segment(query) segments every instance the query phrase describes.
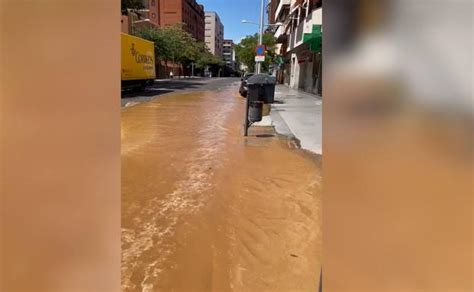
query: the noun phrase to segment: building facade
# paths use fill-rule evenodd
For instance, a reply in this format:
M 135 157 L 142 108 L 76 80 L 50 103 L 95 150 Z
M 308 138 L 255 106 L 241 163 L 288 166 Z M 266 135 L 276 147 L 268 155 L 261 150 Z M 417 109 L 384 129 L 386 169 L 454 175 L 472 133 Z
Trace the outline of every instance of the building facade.
M 221 21 L 217 13 L 215 12 L 205 12 L 205 43 L 210 52 L 216 56 L 223 58 L 223 53 L 224 31 L 224 26 Z
M 269 18 L 272 24 L 281 24 L 273 31 L 278 43 L 276 53 L 281 56 L 282 63 L 276 73 L 279 82 L 296 89 L 301 89 L 307 92 L 318 94 L 322 94 L 322 50 L 321 46 L 322 34 L 322 0 L 271 0 L 268 8 Z
M 125 15 L 121 15 L 121 32 L 123 33 L 130 34 L 131 29 L 130 26 L 131 26 L 130 23 L 129 16 Z
M 172 25 L 180 23 L 184 24 L 184 29 L 189 33 L 197 40 L 204 43 L 204 33 L 205 23 L 204 6 L 197 3 L 196 0 L 145 0 L 145 6 L 149 9 L 148 16 L 150 22 L 156 26 L 163 26 Z
M 227 67 L 228 67 L 232 70 L 236 71 L 237 70 L 236 66 L 235 51 L 235 46 L 233 40 L 224 40 L 223 43 L 223 59 Z
M 130 34 L 134 35 L 139 29 L 146 28 L 154 27 L 156 25 L 150 21 L 145 20 L 148 18 L 148 13 L 144 12 L 138 12 L 130 11 L 125 15 L 121 15 L 121 32 L 123 33 Z
M 267 8 L 268 20 L 269 23 L 272 24 L 276 23 L 275 17 L 276 15 L 276 8 L 277 10 L 279 3 L 282 1 L 276 0 L 269 0 Z

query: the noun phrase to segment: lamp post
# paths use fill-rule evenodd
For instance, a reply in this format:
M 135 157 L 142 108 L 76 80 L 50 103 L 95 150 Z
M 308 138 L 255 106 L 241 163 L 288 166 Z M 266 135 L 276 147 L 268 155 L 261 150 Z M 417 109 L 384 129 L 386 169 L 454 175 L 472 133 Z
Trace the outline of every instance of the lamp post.
M 274 24 L 270 24 L 264 25 L 264 0 L 262 0 L 261 3 L 261 14 L 260 23 L 254 22 L 247 20 L 241 20 L 241 23 L 248 24 L 258 25 L 259 27 L 259 36 L 258 45 L 263 45 L 263 39 L 264 27 L 279 27 L 284 25 L 283 23 L 279 22 Z M 257 74 L 261 73 L 261 62 L 257 62 L 256 65 L 256 72 Z
M 142 20 L 132 21 L 132 34 L 135 35 L 135 24 L 138 23 L 146 22 L 150 22 L 150 19 L 144 19 Z
M 265 0 L 261 0 L 261 8 L 260 23 L 258 23 L 246 20 L 242 20 L 241 22 L 244 23 L 258 25 L 259 27 L 259 37 L 258 44 L 259 46 L 263 45 L 263 38 L 264 28 L 265 26 L 270 27 L 276 27 L 283 26 L 283 24 L 281 23 L 272 24 L 264 25 L 264 8 Z M 246 101 L 246 107 L 244 125 L 244 136 L 248 136 L 248 129 L 250 125 L 249 120 L 249 96 L 247 96 Z M 260 75 L 262 67 L 262 62 L 256 62 L 256 73 Z
M 241 23 L 247 24 L 251 24 L 259 26 L 260 24 L 256 22 L 254 22 L 247 20 L 243 19 L 245 20 L 241 20 Z
M 259 24 L 245 20 L 242 20 L 242 23 L 246 23 L 259 25 L 259 38 L 258 45 L 262 45 L 263 44 L 263 40 L 264 22 L 264 6 L 265 0 L 261 0 L 260 22 Z M 261 62 L 257 62 L 256 65 L 256 72 L 257 74 L 261 73 Z
M 134 20 L 132 17 L 130 20 L 132 36 L 133 35 L 135 34 L 135 24 L 137 23 L 146 22 L 150 22 L 150 19 L 146 18 L 147 19 L 140 19 L 143 12 L 144 13 L 148 13 L 149 11 L 149 9 L 127 9 L 127 11 L 129 15 L 131 14 L 135 16 L 139 20 Z
M 259 44 L 260 45 L 264 44 L 263 43 L 264 22 L 264 4 L 265 0 L 261 0 L 261 8 L 260 25 Z M 256 67 L 257 72 L 255 73 L 260 74 L 261 72 L 262 64 L 261 62 L 257 62 Z

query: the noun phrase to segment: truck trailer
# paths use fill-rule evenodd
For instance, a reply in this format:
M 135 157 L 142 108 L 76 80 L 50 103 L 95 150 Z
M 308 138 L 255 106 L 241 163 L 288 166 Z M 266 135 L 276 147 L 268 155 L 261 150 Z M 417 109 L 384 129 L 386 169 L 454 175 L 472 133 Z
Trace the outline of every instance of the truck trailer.
M 122 89 L 142 89 L 149 85 L 151 85 L 156 78 L 155 63 L 154 43 L 150 41 L 134 36 L 123 33 L 121 35 L 121 81 Z

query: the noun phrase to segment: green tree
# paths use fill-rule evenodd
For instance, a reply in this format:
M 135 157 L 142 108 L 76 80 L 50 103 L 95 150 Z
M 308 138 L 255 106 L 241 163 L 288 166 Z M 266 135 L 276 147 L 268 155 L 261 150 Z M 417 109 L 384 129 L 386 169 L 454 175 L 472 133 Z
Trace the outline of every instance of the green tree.
M 154 42 L 155 56 L 158 61 L 163 61 L 166 63 L 172 59 L 171 48 L 169 44 L 169 40 L 167 39 L 165 34 L 162 29 L 148 28 L 142 28 L 137 32 L 137 36 Z
M 180 41 L 180 51 L 178 52 L 177 59 L 178 62 L 184 65 L 189 64 L 197 61 L 200 55 L 201 51 L 205 47 L 204 43 L 196 41 L 192 35 L 184 31 L 182 27 L 178 27 L 179 33 L 178 33 Z
M 195 58 L 192 60 L 195 64 L 196 68 L 200 69 L 204 69 L 205 67 L 213 62 L 213 56 L 205 45 L 204 43 L 200 42 L 195 45 L 196 53 Z
M 255 71 L 255 64 L 256 48 L 258 44 L 259 35 L 256 34 L 245 37 L 236 47 L 236 56 L 239 61 L 240 62 L 248 67 L 248 70 L 251 72 Z M 262 71 L 268 71 L 270 65 L 274 60 L 275 55 L 274 50 L 275 45 L 276 41 L 275 37 L 270 33 L 265 33 L 263 36 L 263 43 L 266 47 L 266 57 L 262 67 Z
M 183 30 L 183 24 L 176 24 L 176 25 L 154 28 L 142 28 L 137 32 L 137 36 L 154 42 L 155 46 L 155 55 L 158 61 L 162 61 L 166 63 L 171 62 L 176 64 L 180 64 L 186 67 L 193 63 L 195 64 L 196 68 L 201 69 L 205 68 L 208 65 L 213 65 L 222 66 L 223 62 L 209 52 L 204 43 L 196 41 L 190 34 Z
M 200 69 L 202 69 L 209 65 L 222 66 L 224 62 L 210 52 L 206 47 L 205 50 L 201 51 L 196 62 L 196 67 Z

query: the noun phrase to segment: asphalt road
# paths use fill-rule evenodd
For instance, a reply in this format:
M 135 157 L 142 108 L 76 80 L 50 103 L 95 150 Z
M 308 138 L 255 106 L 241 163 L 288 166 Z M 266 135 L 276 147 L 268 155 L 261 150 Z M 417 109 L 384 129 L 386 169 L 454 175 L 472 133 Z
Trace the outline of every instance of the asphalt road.
M 208 91 L 225 90 L 236 83 L 240 82 L 240 78 L 194 78 L 190 79 L 180 79 L 156 80 L 153 85 L 148 87 L 142 91 L 122 91 L 121 102 L 121 107 L 128 106 L 143 102 L 149 101 L 158 96 L 175 92 L 186 91 Z

